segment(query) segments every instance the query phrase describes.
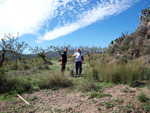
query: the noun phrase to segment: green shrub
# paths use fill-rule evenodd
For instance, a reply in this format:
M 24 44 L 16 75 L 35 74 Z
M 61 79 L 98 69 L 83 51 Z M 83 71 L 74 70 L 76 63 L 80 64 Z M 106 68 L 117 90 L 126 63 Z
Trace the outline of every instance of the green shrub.
M 4 69 L 0 69 L 0 92 L 2 90 L 4 85 L 6 81 L 6 77 Z
M 10 78 L 12 79 L 8 79 L 7 84 L 7 90 L 9 91 L 13 91 L 14 90 L 18 93 L 30 92 L 32 88 L 32 84 L 30 83 L 31 82 L 23 78 Z
M 113 45 L 112 47 L 109 47 L 107 51 L 108 54 L 111 55 L 115 53 L 115 49 Z
M 40 89 L 44 89 L 49 87 L 47 85 L 46 81 L 47 83 L 47 78 L 42 78 L 42 77 L 38 79 L 37 83 Z
M 44 69 L 46 70 L 50 70 L 50 69 L 48 65 L 44 65 Z
M 118 63 L 123 64 L 127 62 L 127 56 L 125 55 L 120 57 L 119 58 Z
M 3 85 L 3 90 L 2 88 L 0 92 L 3 93 L 7 92 L 8 93 L 18 93 L 31 92 L 33 87 L 32 88 L 32 83 L 31 82 L 28 78 L 24 77 L 14 77 L 16 78 L 12 77 L 14 78 L 8 78 Z
M 92 68 L 92 78 L 96 81 L 100 81 L 98 69 L 95 67 L 96 68 Z
M 60 73 L 52 73 L 54 74 L 50 74 L 47 78 L 46 84 L 47 88 L 63 87 L 68 87 L 72 85 L 72 82 L 67 75 L 63 75 Z
M 121 43 L 120 47 L 119 47 L 122 51 L 122 53 L 125 53 L 130 47 L 130 41 L 133 39 L 128 36 L 126 36 Z
M 143 53 L 145 55 L 149 55 L 150 53 L 150 45 L 148 45 L 144 48 Z
M 23 68 L 26 70 L 29 69 L 31 69 L 30 65 L 28 64 L 24 64 Z
M 17 66 L 18 67 L 15 62 L 12 62 L 10 66 L 9 67 L 10 70 L 17 70 Z
M 110 101 L 111 102 L 107 102 L 105 101 L 101 103 L 108 108 L 108 109 L 114 107 L 114 103 Z
M 43 66 L 39 65 L 38 68 L 39 70 L 43 70 L 45 68 Z
M 100 98 L 104 95 L 100 92 L 93 91 L 90 95 L 89 98 Z
M 150 82 L 150 68 L 146 67 L 143 67 L 143 79 L 145 80 L 149 80 Z
M 130 93 L 131 91 L 128 86 L 124 86 L 120 91 L 126 93 Z
M 141 102 L 145 102 L 149 101 L 149 99 L 142 91 L 141 94 L 137 96 L 137 99 Z
M 100 81 L 99 72 L 98 67 L 97 69 L 97 64 L 94 65 L 93 63 L 93 66 L 89 67 L 92 69 L 86 69 L 84 72 L 84 78 L 88 80 Z
M 143 112 L 149 113 L 150 111 L 150 103 L 145 103 L 141 105 L 141 108 L 145 111 Z
M 95 81 L 90 80 L 90 81 L 86 79 L 83 80 L 78 83 L 78 86 L 79 90 L 84 91 L 89 91 L 96 90 L 97 89 Z
M 142 22 L 138 27 L 136 31 L 137 32 L 139 36 L 145 36 L 147 32 L 147 23 L 146 22 Z
M 124 110 L 125 110 L 126 113 L 128 113 L 132 112 L 133 107 L 130 105 L 126 105 Z
M 74 70 L 72 68 L 70 71 L 70 76 L 72 76 L 73 78 L 74 74 Z

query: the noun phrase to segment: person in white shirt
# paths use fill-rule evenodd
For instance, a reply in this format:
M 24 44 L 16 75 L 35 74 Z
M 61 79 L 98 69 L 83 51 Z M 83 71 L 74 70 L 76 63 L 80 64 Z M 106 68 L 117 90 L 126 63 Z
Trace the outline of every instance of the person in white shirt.
M 77 52 L 74 53 L 72 57 L 75 57 L 75 61 L 76 71 L 76 75 L 79 75 L 77 74 L 81 75 L 82 71 L 82 65 L 84 60 L 83 53 L 79 50 L 81 49 L 77 48 Z M 79 74 L 78 72 L 79 69 Z

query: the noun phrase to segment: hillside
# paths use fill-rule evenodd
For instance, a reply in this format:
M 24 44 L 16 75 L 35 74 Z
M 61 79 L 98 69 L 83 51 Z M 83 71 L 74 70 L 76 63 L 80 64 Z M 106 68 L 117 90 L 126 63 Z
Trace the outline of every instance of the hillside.
M 137 31 L 135 31 L 129 35 L 127 34 L 129 33 L 122 33 L 122 36 L 111 42 L 109 46 L 108 51 L 107 51 L 110 56 L 109 62 L 110 61 L 115 61 L 120 62 L 118 61 L 124 62 L 128 62 L 134 59 L 142 57 L 146 57 L 145 62 L 146 63 L 150 62 L 150 56 L 149 58 L 150 52 L 150 15 L 143 21 L 142 21 L 136 30 Z

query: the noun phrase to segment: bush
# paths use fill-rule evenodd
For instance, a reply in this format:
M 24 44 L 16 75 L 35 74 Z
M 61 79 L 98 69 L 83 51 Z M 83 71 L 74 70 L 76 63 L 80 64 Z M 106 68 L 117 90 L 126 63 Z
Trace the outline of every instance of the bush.
M 100 67 L 100 74 L 102 78 L 103 81 L 107 82 L 111 82 L 116 84 L 119 83 L 128 84 L 134 86 L 135 81 L 140 80 L 144 79 L 143 78 L 143 68 L 142 70 L 143 65 L 142 61 L 133 61 L 132 63 L 122 64 L 116 64 L 118 63 L 114 64 L 110 63 L 106 64 L 102 64 Z
M 0 69 L 0 92 L 2 90 L 3 86 L 6 81 L 6 77 L 5 73 L 3 69 Z
M 149 99 L 142 91 L 141 94 L 137 96 L 138 100 L 141 102 L 145 102 L 149 101 Z
M 32 85 L 29 79 L 25 77 L 14 77 L 16 78 L 11 78 L 7 79 L 3 85 L 3 87 L 4 88 L 0 89 L 1 91 L 0 92 L 3 93 L 7 93 L 5 92 L 10 93 L 18 93 L 31 92 L 33 87 L 32 86 Z
M 143 36 L 144 37 L 146 35 L 147 31 L 147 23 L 146 22 L 142 22 L 139 26 L 136 31 L 137 32 L 139 36 Z
M 144 48 L 143 53 L 145 55 L 149 55 L 150 53 L 150 45 L 148 45 Z
M 45 68 L 43 66 L 39 65 L 38 68 L 39 70 L 43 70 Z
M 104 95 L 100 92 L 93 91 L 90 95 L 89 98 L 100 98 Z
M 96 90 L 97 89 L 95 81 L 90 80 L 90 81 L 86 79 L 85 79 L 81 81 L 80 81 L 78 85 L 80 86 L 78 86 L 79 90 L 83 91 L 87 91 Z
M 143 112 L 149 113 L 150 111 L 150 103 L 145 103 L 141 105 L 141 108 L 145 111 Z
M 109 102 L 104 101 L 104 102 L 101 103 L 108 108 L 108 109 L 114 107 L 115 104 L 112 102 L 111 101 Z
M 37 82 L 37 83 L 39 87 L 39 88 L 43 89 L 48 88 L 47 83 L 46 85 L 47 79 L 45 78 L 39 78 Z
M 143 79 L 146 80 L 150 80 L 150 68 L 146 67 L 143 67 Z
M 137 38 L 136 36 L 135 42 L 136 46 L 141 45 L 142 47 L 142 43 L 143 37 L 139 36 Z
M 50 70 L 49 66 L 48 65 L 44 65 L 44 69 L 49 70 Z
M 30 65 L 26 64 L 25 63 L 23 67 L 25 70 L 30 69 L 31 69 Z
M 125 55 L 120 57 L 119 58 L 118 63 L 121 64 L 127 63 L 127 56 Z
M 84 71 L 84 78 L 90 81 L 92 80 L 93 81 L 100 81 L 99 72 L 97 68 L 95 67 L 91 67 L 91 69 L 88 69 Z
M 112 47 L 109 47 L 107 51 L 108 54 L 111 55 L 115 53 L 115 49 L 113 45 Z
M 120 48 L 124 54 L 130 47 L 130 43 L 132 39 L 131 37 L 127 36 L 123 39 L 123 40 L 120 46 Z
M 131 105 L 126 105 L 124 111 L 127 113 L 131 113 L 133 108 Z
M 47 78 L 46 84 L 47 88 L 63 87 L 68 87 L 72 85 L 72 82 L 67 75 L 61 75 L 61 73 L 52 73 L 54 74 L 50 74 Z
M 17 66 L 18 67 L 15 62 L 12 62 L 9 68 L 11 70 L 17 70 Z

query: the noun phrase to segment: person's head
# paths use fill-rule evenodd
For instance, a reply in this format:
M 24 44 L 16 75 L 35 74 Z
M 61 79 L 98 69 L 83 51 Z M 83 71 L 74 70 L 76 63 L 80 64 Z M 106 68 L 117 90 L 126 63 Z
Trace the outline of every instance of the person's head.
M 79 50 L 81 49 L 77 48 L 77 52 L 81 51 Z
M 65 46 L 64 51 L 67 52 L 68 48 L 66 47 Z

